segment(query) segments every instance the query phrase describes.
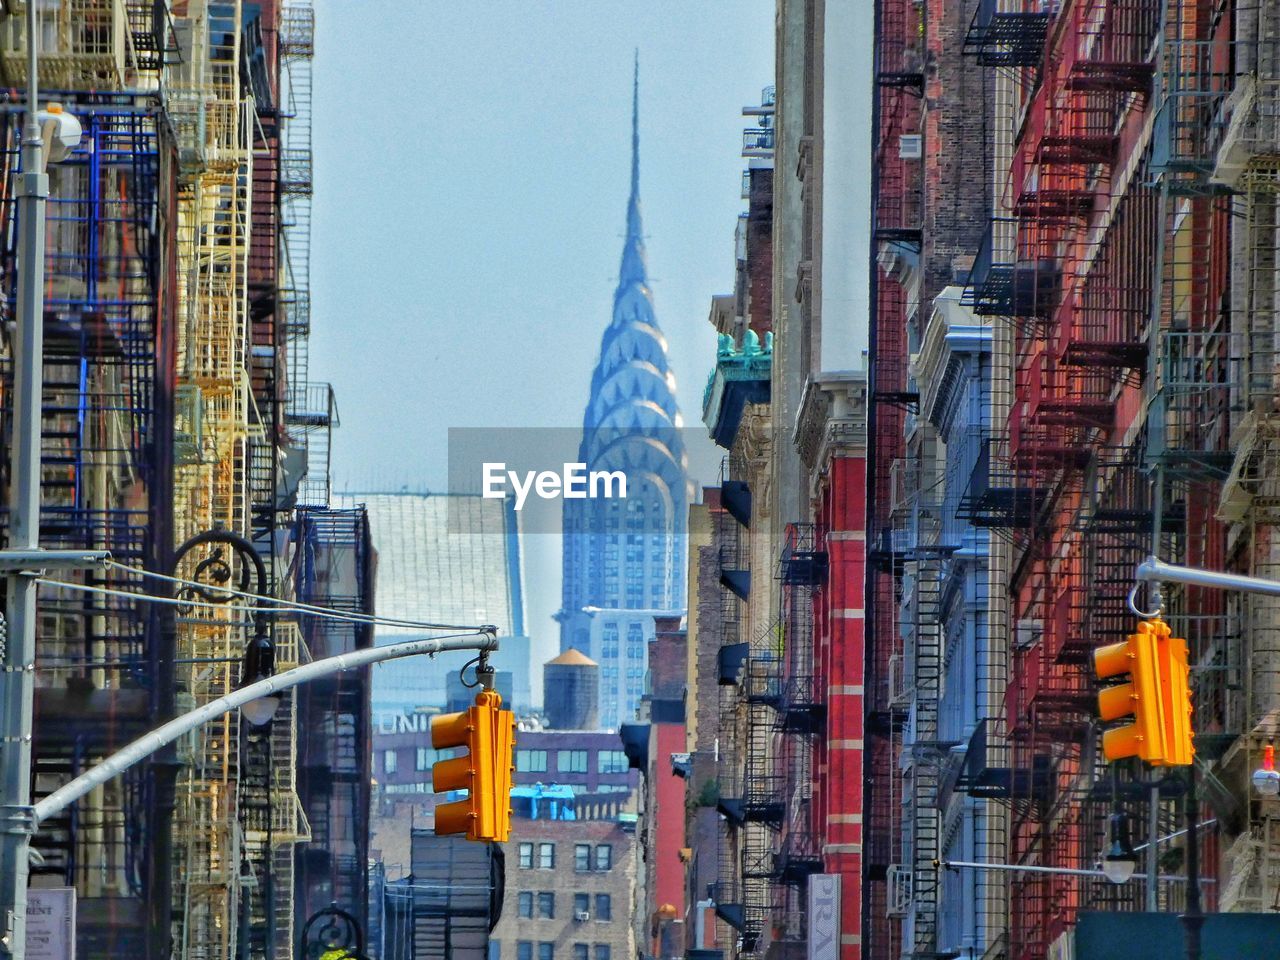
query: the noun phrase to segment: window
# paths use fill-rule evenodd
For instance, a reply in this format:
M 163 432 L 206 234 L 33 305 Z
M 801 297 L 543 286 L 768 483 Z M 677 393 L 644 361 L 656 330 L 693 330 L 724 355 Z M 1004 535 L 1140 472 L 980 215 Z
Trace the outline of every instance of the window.
M 383 762 L 384 772 L 388 774 L 394 774 L 397 770 L 397 755 L 395 750 L 385 750 L 383 753 Z
M 540 843 L 538 865 L 540 869 L 554 869 L 554 852 L 555 848 L 553 843 Z
M 586 773 L 588 752 L 584 750 L 558 750 L 557 768 L 560 773 Z
M 532 960 L 532 942 L 528 941 L 517 941 L 517 960 Z
M 415 769 L 420 772 L 428 770 L 431 765 L 431 752 L 429 748 L 421 747 L 416 748 Z
M 531 892 L 523 891 L 518 893 L 518 914 L 520 918 L 531 918 L 533 907 L 533 896 Z
M 629 770 L 628 762 L 625 752 L 620 750 L 602 750 L 597 753 L 597 772 L 601 774 L 624 774 Z
M 538 908 L 538 916 L 542 919 L 554 919 L 554 892 L 539 892 L 537 896 Z
M 587 944 L 573 944 L 573 954 L 574 960 L 589 960 L 589 949 Z
M 594 947 L 594 960 L 610 960 L 610 946 L 607 944 L 596 944 Z
M 609 921 L 612 919 L 611 912 L 611 896 L 608 894 L 597 894 L 595 897 L 595 908 L 594 919 L 601 921 Z
M 550 942 L 541 942 L 538 946 L 538 960 L 554 960 L 554 944 Z
M 617 624 L 606 624 L 603 629 L 601 643 L 601 659 L 617 658 L 619 652 L 619 638 Z M 614 568 L 616 576 L 616 563 Z
M 516 750 L 516 769 L 520 772 L 547 772 L 547 750 Z
M 595 846 L 595 869 L 598 871 L 609 871 L 612 866 L 612 849 L 611 845 L 605 844 Z
M 591 857 L 591 847 L 587 844 L 575 844 L 575 872 L 588 872 L 591 868 L 590 855 Z
M 532 868 L 533 864 L 533 843 L 524 842 L 519 844 L 519 868 L 526 869 Z
M 501 946 L 500 941 L 492 938 L 489 942 L 487 960 L 501 960 Z
M 589 904 L 590 896 L 586 893 L 574 893 L 574 910 L 575 916 L 583 913 L 587 913 L 590 909 Z

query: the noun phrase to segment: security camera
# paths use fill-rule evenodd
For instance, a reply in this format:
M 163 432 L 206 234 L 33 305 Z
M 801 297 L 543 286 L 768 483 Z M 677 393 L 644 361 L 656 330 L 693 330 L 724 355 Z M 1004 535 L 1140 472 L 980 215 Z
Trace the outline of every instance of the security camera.
M 64 111 L 60 104 L 50 103 L 45 110 L 38 111 L 37 116 L 46 150 L 46 162 L 57 163 L 65 159 L 80 143 L 82 136 L 82 126 L 76 117 Z

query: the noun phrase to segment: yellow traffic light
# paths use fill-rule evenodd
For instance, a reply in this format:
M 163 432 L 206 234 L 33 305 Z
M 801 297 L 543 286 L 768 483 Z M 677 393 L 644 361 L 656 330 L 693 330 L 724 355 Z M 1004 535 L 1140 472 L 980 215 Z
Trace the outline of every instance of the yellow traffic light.
M 435 833 L 439 835 L 465 833 L 469 840 L 507 840 L 510 827 L 511 764 L 514 744 L 514 717 L 510 710 L 501 710 L 501 697 L 494 691 L 483 691 L 476 697 L 476 705 L 464 711 L 432 718 L 431 727 L 432 744 L 436 749 L 465 748 L 468 753 L 434 763 L 432 774 L 433 790 L 438 792 L 467 791 L 466 798 L 436 806 Z
M 1158 619 L 1141 622 L 1126 641 L 1099 648 L 1094 653 L 1095 672 L 1099 680 L 1129 674 L 1129 682 L 1106 687 L 1099 695 L 1099 714 L 1104 721 L 1117 720 L 1132 714 L 1133 723 L 1105 731 L 1103 735 L 1103 753 L 1108 762 L 1134 756 L 1156 766 L 1190 765 L 1193 755 L 1189 674 L 1186 639 L 1172 637 L 1168 625 Z
M 1129 682 L 1106 687 L 1098 696 L 1099 713 L 1103 721 L 1117 720 L 1132 714 L 1133 723 L 1105 731 L 1103 735 L 1103 750 L 1105 758 L 1109 761 L 1135 756 L 1152 763 L 1160 762 L 1164 756 L 1165 723 L 1157 669 L 1154 628 L 1152 622 L 1142 622 L 1126 641 L 1101 647 L 1094 651 L 1095 674 L 1101 680 L 1128 674 Z
M 1189 681 L 1188 648 L 1185 638 L 1171 637 L 1169 626 L 1156 620 L 1156 660 L 1160 682 L 1165 729 L 1164 756 L 1158 765 L 1169 766 L 1191 765 L 1195 754 L 1191 716 L 1193 712 Z

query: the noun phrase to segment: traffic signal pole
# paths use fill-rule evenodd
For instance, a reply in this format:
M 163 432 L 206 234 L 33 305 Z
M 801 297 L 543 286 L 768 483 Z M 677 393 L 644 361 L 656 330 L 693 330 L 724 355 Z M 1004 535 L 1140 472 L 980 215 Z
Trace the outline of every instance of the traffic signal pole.
M 1167 564 L 1152 556 L 1139 565 L 1135 574 L 1137 580 L 1155 583 L 1153 594 L 1158 614 L 1160 605 L 1160 582 L 1167 582 L 1274 596 L 1280 596 L 1280 582 L 1263 578 Z M 1182 919 L 1186 930 L 1186 947 L 1188 960 L 1201 960 L 1201 935 L 1205 917 L 1202 908 L 1199 875 L 1197 772 L 1193 763 L 1188 772 L 1188 791 L 1184 798 L 1187 838 L 1187 868 L 1188 872 L 1187 905 Z M 1134 601 L 1139 584 L 1135 584 L 1129 598 L 1129 607 L 1141 617 L 1155 615 L 1138 609 Z
M 432 656 L 441 652 L 470 650 L 487 654 L 497 650 L 496 627 L 485 627 L 475 634 L 462 637 L 426 638 L 367 648 L 311 662 L 245 686 L 174 719 L 137 739 L 84 774 L 69 782 L 35 804 L 32 813 L 35 826 L 61 811 L 92 790 L 117 776 L 166 745 L 207 722 L 255 700 L 319 679 L 348 670 L 394 659 L 423 655 Z
M 1276 596 L 1280 596 L 1280 581 L 1271 580 L 1257 577 L 1213 571 L 1164 563 L 1153 556 L 1142 562 L 1136 569 L 1135 576 L 1137 580 L 1155 583 L 1158 597 L 1158 586 L 1162 581 L 1227 590 L 1232 590 Z M 1142 616 L 1152 616 L 1134 608 L 1134 612 Z M 1134 595 L 1131 591 L 1131 608 Z

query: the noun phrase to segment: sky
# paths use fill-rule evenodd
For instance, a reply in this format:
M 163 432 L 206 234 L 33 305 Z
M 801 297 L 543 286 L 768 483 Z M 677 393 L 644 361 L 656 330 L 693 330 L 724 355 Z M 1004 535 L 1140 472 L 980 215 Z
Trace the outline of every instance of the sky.
M 714 357 L 715 335 L 707 320 L 712 295 L 732 290 L 736 217 L 745 207 L 740 195 L 742 107 L 757 103 L 773 75 L 774 0 L 483 0 L 316 0 L 310 378 L 335 386 L 341 425 L 335 432 L 332 472 L 335 490 L 444 490 L 448 427 L 579 427 L 601 336 L 609 320 L 621 249 L 628 187 L 633 56 L 638 49 L 640 66 L 641 192 L 651 282 L 658 320 L 666 335 L 685 424 L 699 425 L 703 388 Z M 557 627 L 548 619 L 559 603 L 559 539 L 542 535 L 526 538 L 526 591 L 534 643 L 548 657 L 558 649 Z M 713 482 L 720 454 L 708 443 L 690 452 L 697 481 Z

